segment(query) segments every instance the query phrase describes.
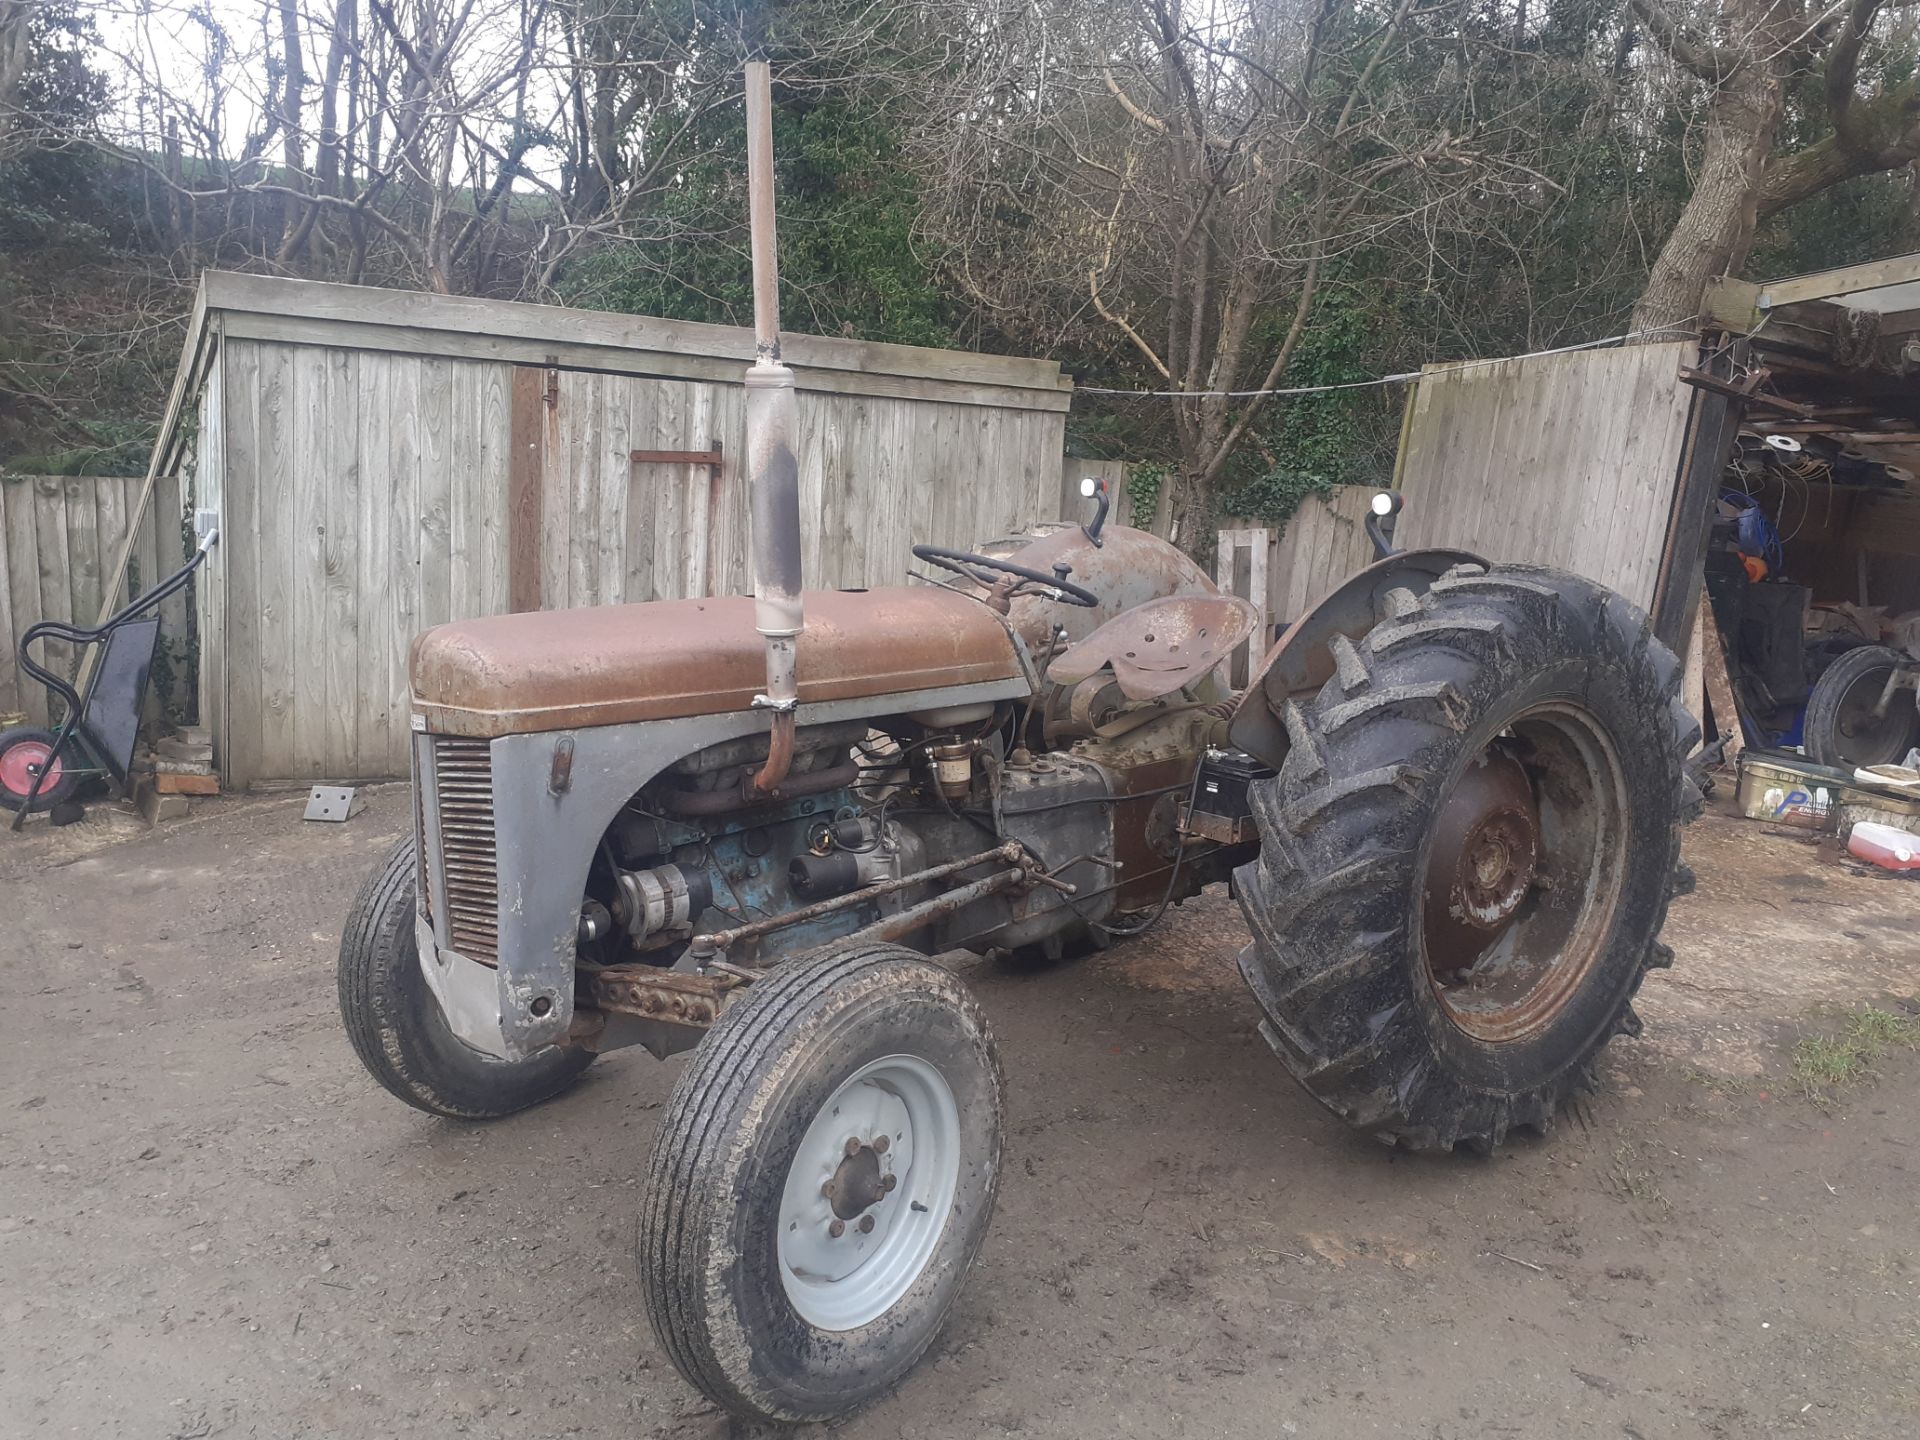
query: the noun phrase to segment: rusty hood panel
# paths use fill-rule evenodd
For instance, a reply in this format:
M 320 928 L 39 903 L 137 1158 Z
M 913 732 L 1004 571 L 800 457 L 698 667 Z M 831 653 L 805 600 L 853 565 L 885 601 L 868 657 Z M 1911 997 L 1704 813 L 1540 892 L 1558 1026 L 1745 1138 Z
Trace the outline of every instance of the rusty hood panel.
M 750 597 L 718 597 L 506 615 L 450 623 L 420 634 L 411 645 L 410 673 L 414 707 L 434 732 L 482 737 L 746 710 L 765 683 L 765 650 Z M 798 643 L 798 699 L 803 704 L 1020 678 L 1023 670 L 1006 626 L 980 602 L 945 587 L 893 587 L 861 591 L 808 591 L 804 597 L 806 624 Z

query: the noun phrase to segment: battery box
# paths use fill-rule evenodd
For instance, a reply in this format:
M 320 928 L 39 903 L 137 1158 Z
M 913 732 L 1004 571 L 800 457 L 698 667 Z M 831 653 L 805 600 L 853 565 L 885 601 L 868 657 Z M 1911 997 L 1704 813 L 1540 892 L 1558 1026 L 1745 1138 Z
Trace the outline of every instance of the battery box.
M 1185 823 L 1189 832 L 1198 837 L 1229 845 L 1253 842 L 1258 838 L 1251 814 L 1250 789 L 1254 782 L 1274 777 L 1276 770 L 1254 757 L 1240 750 L 1210 748 L 1204 755 L 1191 808 Z

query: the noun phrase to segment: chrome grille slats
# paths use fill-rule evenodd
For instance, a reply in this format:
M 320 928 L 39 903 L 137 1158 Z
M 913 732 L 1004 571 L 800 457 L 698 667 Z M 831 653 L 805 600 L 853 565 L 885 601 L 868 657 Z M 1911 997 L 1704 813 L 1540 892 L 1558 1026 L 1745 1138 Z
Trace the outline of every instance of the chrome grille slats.
M 435 735 L 432 741 L 436 803 L 435 807 L 442 864 L 448 940 L 452 949 L 467 958 L 498 964 L 498 879 L 489 745 L 487 741 Z

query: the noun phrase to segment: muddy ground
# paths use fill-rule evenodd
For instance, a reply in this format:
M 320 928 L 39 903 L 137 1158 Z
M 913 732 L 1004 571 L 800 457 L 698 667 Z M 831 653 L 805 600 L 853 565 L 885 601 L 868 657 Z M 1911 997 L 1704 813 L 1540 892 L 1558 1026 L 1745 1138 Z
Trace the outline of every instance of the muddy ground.
M 1920 884 L 1850 870 L 1801 837 L 1711 815 L 1689 841 L 1701 888 L 1674 908 L 1675 967 L 1645 988 L 1646 1037 L 1610 1051 L 1602 1088 L 1544 1141 L 1520 1140 L 1492 1158 L 1403 1156 L 1351 1135 L 1298 1091 L 1265 1049 L 1231 963 L 1244 934 L 1230 901 L 1205 896 L 1148 939 L 1041 975 L 969 966 L 999 1037 L 1011 1089 L 1006 1181 L 984 1261 L 942 1343 L 898 1393 L 838 1428 L 850 1440 L 991 1436 L 1826 1436 L 1920 1435 L 1920 1060 L 1902 1051 L 1826 1109 L 1802 1095 L 1791 1067 L 1795 1039 L 1842 1023 L 1822 1008 L 1913 997 L 1920 986 Z M 332 958 L 352 891 L 405 822 L 404 791 L 389 787 L 346 826 L 301 826 L 299 798 L 203 801 L 190 819 L 142 836 L 104 813 L 81 828 L 0 839 L 0 1006 L 8 1020 L 0 1082 L 0 1434 L 136 1437 L 719 1437 L 728 1428 L 670 1369 L 640 1314 L 631 1251 L 642 1162 L 676 1067 L 630 1051 L 596 1063 L 579 1091 L 548 1108 L 485 1127 L 438 1122 L 394 1103 L 361 1073 L 335 1021 Z

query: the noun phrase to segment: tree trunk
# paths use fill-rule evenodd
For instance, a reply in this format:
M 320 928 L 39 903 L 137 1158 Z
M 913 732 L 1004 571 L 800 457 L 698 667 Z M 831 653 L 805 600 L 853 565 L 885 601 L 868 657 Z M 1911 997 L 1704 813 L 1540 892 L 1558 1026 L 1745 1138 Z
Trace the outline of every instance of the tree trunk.
M 1774 61 L 1741 64 L 1718 88 L 1709 105 L 1702 159 L 1695 188 L 1654 264 L 1646 288 L 1632 315 L 1631 328 L 1636 331 L 1692 324 L 1698 314 L 1707 283 L 1742 265 L 1753 239 L 1766 163 L 1782 114 L 1782 82 Z M 1767 38 L 1764 31 L 1756 40 L 1764 46 Z
M 14 102 L 19 83 L 25 75 L 31 48 L 31 16 L 34 8 L 30 0 L 0 0 L 0 141 L 4 141 L 14 125 L 16 117 Z

